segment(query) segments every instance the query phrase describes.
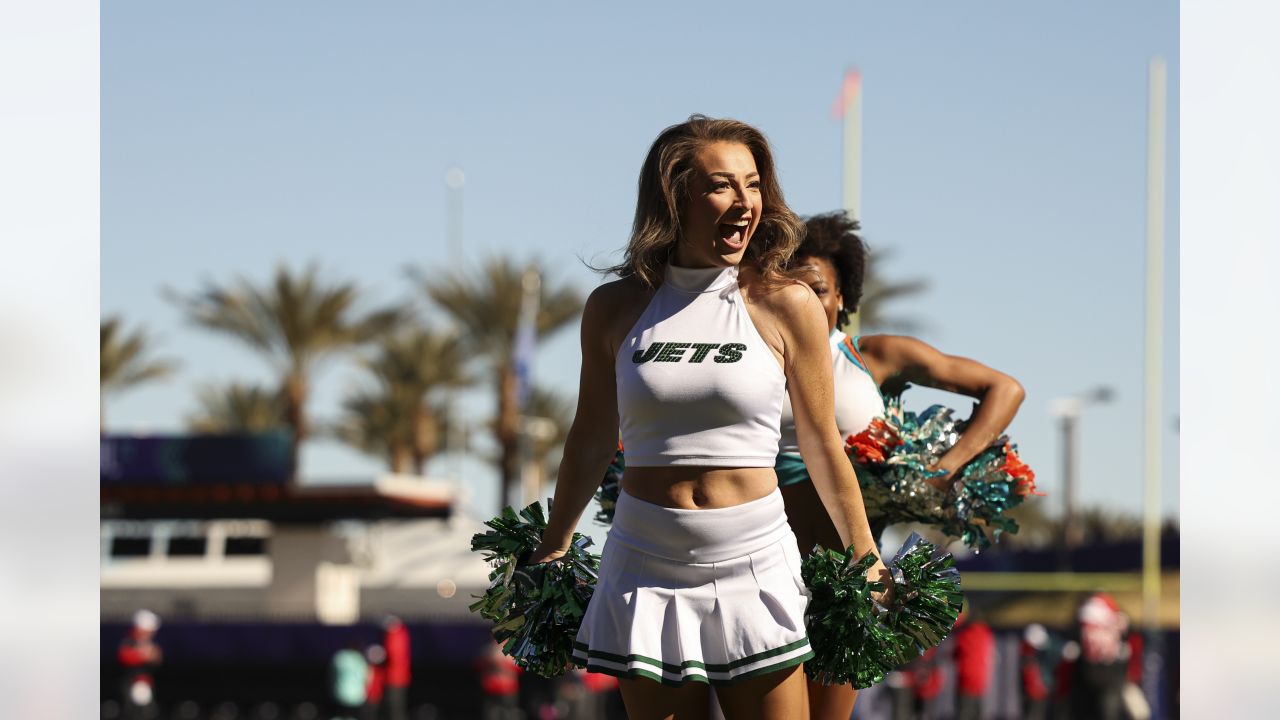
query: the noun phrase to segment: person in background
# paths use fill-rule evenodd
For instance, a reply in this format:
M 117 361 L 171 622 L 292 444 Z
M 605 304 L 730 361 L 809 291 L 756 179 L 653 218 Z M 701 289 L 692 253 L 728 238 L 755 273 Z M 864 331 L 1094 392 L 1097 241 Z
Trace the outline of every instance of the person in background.
M 894 720 L 911 720 L 931 717 L 931 709 L 944 686 L 944 678 L 937 656 L 938 647 L 933 647 L 895 673 L 891 685 L 893 689 L 894 707 L 893 716 Z
M 1128 618 L 1122 613 L 1113 597 L 1106 593 L 1099 592 L 1086 597 L 1077 610 L 1076 639 L 1064 650 L 1063 661 L 1058 673 L 1059 681 L 1058 696 L 1065 704 L 1068 717 L 1095 720 L 1123 720 L 1127 717 L 1124 705 L 1124 692 L 1129 665 L 1131 648 L 1125 637 L 1128 627 Z
M 995 659 L 995 644 L 993 632 L 987 624 L 972 616 L 967 607 L 961 614 L 952 633 L 953 653 L 956 670 L 956 720 L 978 720 L 983 717 L 983 700 L 991 681 Z
M 411 678 L 410 668 L 411 664 L 410 637 L 407 628 L 398 617 L 388 616 L 384 621 L 385 638 L 383 643 L 386 655 L 385 698 L 388 720 L 408 720 L 408 690 Z
M 504 654 L 499 643 L 491 639 L 488 648 L 478 659 L 476 663 L 483 697 L 482 704 L 482 720 L 505 720 L 519 716 L 519 677 L 521 670 L 514 659 Z
M 813 216 L 805 220 L 806 235 L 793 257 L 790 269 L 813 290 L 825 314 L 834 389 L 835 421 L 842 438 L 863 432 L 874 418 L 885 415 L 885 397 L 900 396 L 910 384 L 958 393 L 979 401 L 972 418 L 951 449 L 937 463 L 948 475 L 935 481 L 942 484 L 1000 435 L 1015 416 L 1025 393 L 1016 379 L 974 360 L 946 354 L 912 337 L 892 335 L 848 336 L 840 330 L 858 310 L 862 297 L 867 256 L 858 221 L 842 210 Z M 792 405 L 784 399 L 775 469 L 787 516 L 801 551 L 808 554 L 814 546 L 843 547 L 837 530 L 810 478 L 808 465 L 802 455 Z M 847 720 L 855 706 L 857 691 L 847 683 L 827 686 L 809 681 L 810 720 Z M 872 535 L 878 543 L 886 522 L 871 509 L 867 515 Z
M 1049 643 L 1048 631 L 1040 624 L 1034 623 L 1025 628 L 1019 650 L 1019 666 L 1022 710 L 1024 720 L 1047 720 L 1048 716 L 1049 685 L 1051 678 L 1047 654 Z
M 154 637 L 160 626 L 160 617 L 153 612 L 143 609 L 133 615 L 131 628 L 119 645 L 117 657 L 124 670 L 123 685 L 123 715 L 126 720 L 146 718 L 154 702 L 154 671 L 162 662 L 163 654 L 159 645 L 155 643 Z
M 366 698 L 362 716 L 363 720 L 378 720 L 379 715 L 385 690 L 386 670 L 386 650 L 380 645 L 374 644 L 366 647 L 365 656 L 369 671 L 366 686 Z
M 578 668 L 576 672 L 580 674 L 583 687 L 588 694 L 590 713 L 585 717 L 596 718 L 603 718 L 608 717 L 609 700 L 618 694 L 619 683 L 616 677 L 601 673 L 592 673 Z
M 1151 716 L 1151 709 L 1142 688 L 1144 653 L 1143 637 L 1141 633 L 1130 631 L 1127 637 L 1129 656 L 1126 673 L 1126 682 L 1122 693 L 1127 714 L 1131 720 L 1148 720 Z
M 1080 654 L 1080 644 L 1074 640 L 1066 640 L 1063 644 L 1058 656 L 1058 661 L 1055 667 L 1052 697 L 1051 717 L 1055 720 L 1071 720 L 1070 694 L 1073 674 Z
M 334 720 L 357 720 L 365 703 L 368 674 L 368 665 L 357 644 L 353 642 L 333 655 L 330 667 L 330 686 L 333 709 L 329 716 Z

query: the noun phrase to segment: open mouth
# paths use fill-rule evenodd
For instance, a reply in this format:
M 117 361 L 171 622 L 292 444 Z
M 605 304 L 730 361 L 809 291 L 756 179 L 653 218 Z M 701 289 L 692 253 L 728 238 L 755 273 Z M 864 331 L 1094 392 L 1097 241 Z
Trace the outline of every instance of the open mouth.
M 747 230 L 749 226 L 749 221 L 745 219 L 734 223 L 722 223 L 718 225 L 719 236 L 722 241 L 732 249 L 737 250 L 745 246 Z

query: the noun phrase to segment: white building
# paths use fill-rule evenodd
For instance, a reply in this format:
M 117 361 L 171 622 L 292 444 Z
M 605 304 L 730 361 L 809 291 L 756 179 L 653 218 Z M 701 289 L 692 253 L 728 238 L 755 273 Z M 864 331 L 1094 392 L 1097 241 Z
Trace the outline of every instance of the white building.
M 467 607 L 488 584 L 488 565 L 470 549 L 471 536 L 486 529 L 480 522 L 455 511 L 455 487 L 449 482 L 392 474 L 365 485 L 286 486 L 216 485 L 145 488 L 102 485 L 101 611 L 103 620 L 124 620 L 142 606 L 169 618 L 212 620 L 279 619 L 343 624 L 394 614 L 407 619 L 471 617 Z

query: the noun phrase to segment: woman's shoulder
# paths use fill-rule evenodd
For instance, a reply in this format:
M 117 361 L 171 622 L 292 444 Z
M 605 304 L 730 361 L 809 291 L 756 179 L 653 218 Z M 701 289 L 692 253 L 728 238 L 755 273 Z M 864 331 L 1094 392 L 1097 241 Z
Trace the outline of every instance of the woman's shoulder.
M 870 366 L 887 375 L 895 375 L 909 368 L 926 366 L 944 356 L 936 348 L 914 337 L 901 335 L 878 334 L 858 337 L 857 342 L 858 351 L 868 360 Z
M 791 321 L 815 312 L 821 312 L 821 305 L 812 289 L 804 282 L 783 276 L 778 278 L 764 279 L 758 278 L 752 281 L 749 288 L 749 301 L 768 310 L 773 315 L 784 321 Z
M 857 347 L 859 351 L 870 355 L 883 357 L 892 354 L 912 353 L 922 348 L 931 348 L 926 344 L 913 337 L 901 335 L 880 334 L 862 335 L 857 338 Z
M 816 301 L 816 296 L 806 283 L 783 274 L 764 275 L 757 269 L 744 266 L 739 271 L 739 278 L 750 302 L 761 305 L 775 311 L 786 312 L 801 308 L 812 299 Z
M 635 323 L 652 297 L 654 289 L 647 287 L 636 277 L 624 277 L 599 285 L 588 295 L 583 314 L 583 326 L 610 337 L 623 333 Z
M 639 300 L 647 300 L 654 290 L 645 286 L 635 275 L 616 279 L 597 286 L 589 295 L 587 301 L 588 308 L 595 306 L 601 309 L 612 310 Z

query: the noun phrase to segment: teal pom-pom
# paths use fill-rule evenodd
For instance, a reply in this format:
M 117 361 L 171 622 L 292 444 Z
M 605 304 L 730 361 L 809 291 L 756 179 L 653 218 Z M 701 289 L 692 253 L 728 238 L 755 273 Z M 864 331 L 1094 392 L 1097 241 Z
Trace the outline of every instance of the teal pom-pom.
M 935 404 L 919 414 L 902 409 L 900 398 L 888 401 L 884 418 L 876 418 L 868 430 L 849 438 L 847 449 L 855 466 L 868 515 L 890 524 L 906 522 L 930 525 L 949 536 L 959 538 L 976 552 L 988 548 L 1004 532 L 1017 533 L 1018 523 L 1004 514 L 1035 492 L 1034 473 L 1018 458 L 1015 445 L 1003 437 L 971 459 L 944 489 L 931 482 L 946 472 L 931 469 L 956 442 L 967 422 L 955 418 L 954 410 Z
M 947 636 L 959 613 L 963 598 L 954 559 L 914 533 L 886 565 L 893 579 L 893 595 L 887 608 L 875 602 L 870 594 L 886 590 L 883 582 L 868 580 L 865 573 L 876 561 L 871 552 L 854 561 L 852 547 L 846 552 L 818 547 L 802 562 L 802 576 L 812 595 L 805 615 L 808 635 L 816 657 L 806 663 L 806 672 L 812 680 L 828 685 L 850 683 L 860 690 L 881 681 L 886 674 L 940 643 Z
M 489 587 L 469 609 L 495 624 L 492 635 L 503 645 L 502 650 L 524 668 L 544 677 L 555 677 L 572 665 L 573 643 L 596 584 L 600 557 L 586 550 L 593 542 L 587 537 L 575 532 L 569 551 L 562 557 L 549 563 L 526 565 L 520 564 L 539 544 L 547 524 L 542 505 L 536 502 L 517 513 L 510 507 L 504 508 L 501 514 L 485 523 L 491 530 L 473 536 L 471 549 L 484 554 L 484 559 L 492 564 Z

